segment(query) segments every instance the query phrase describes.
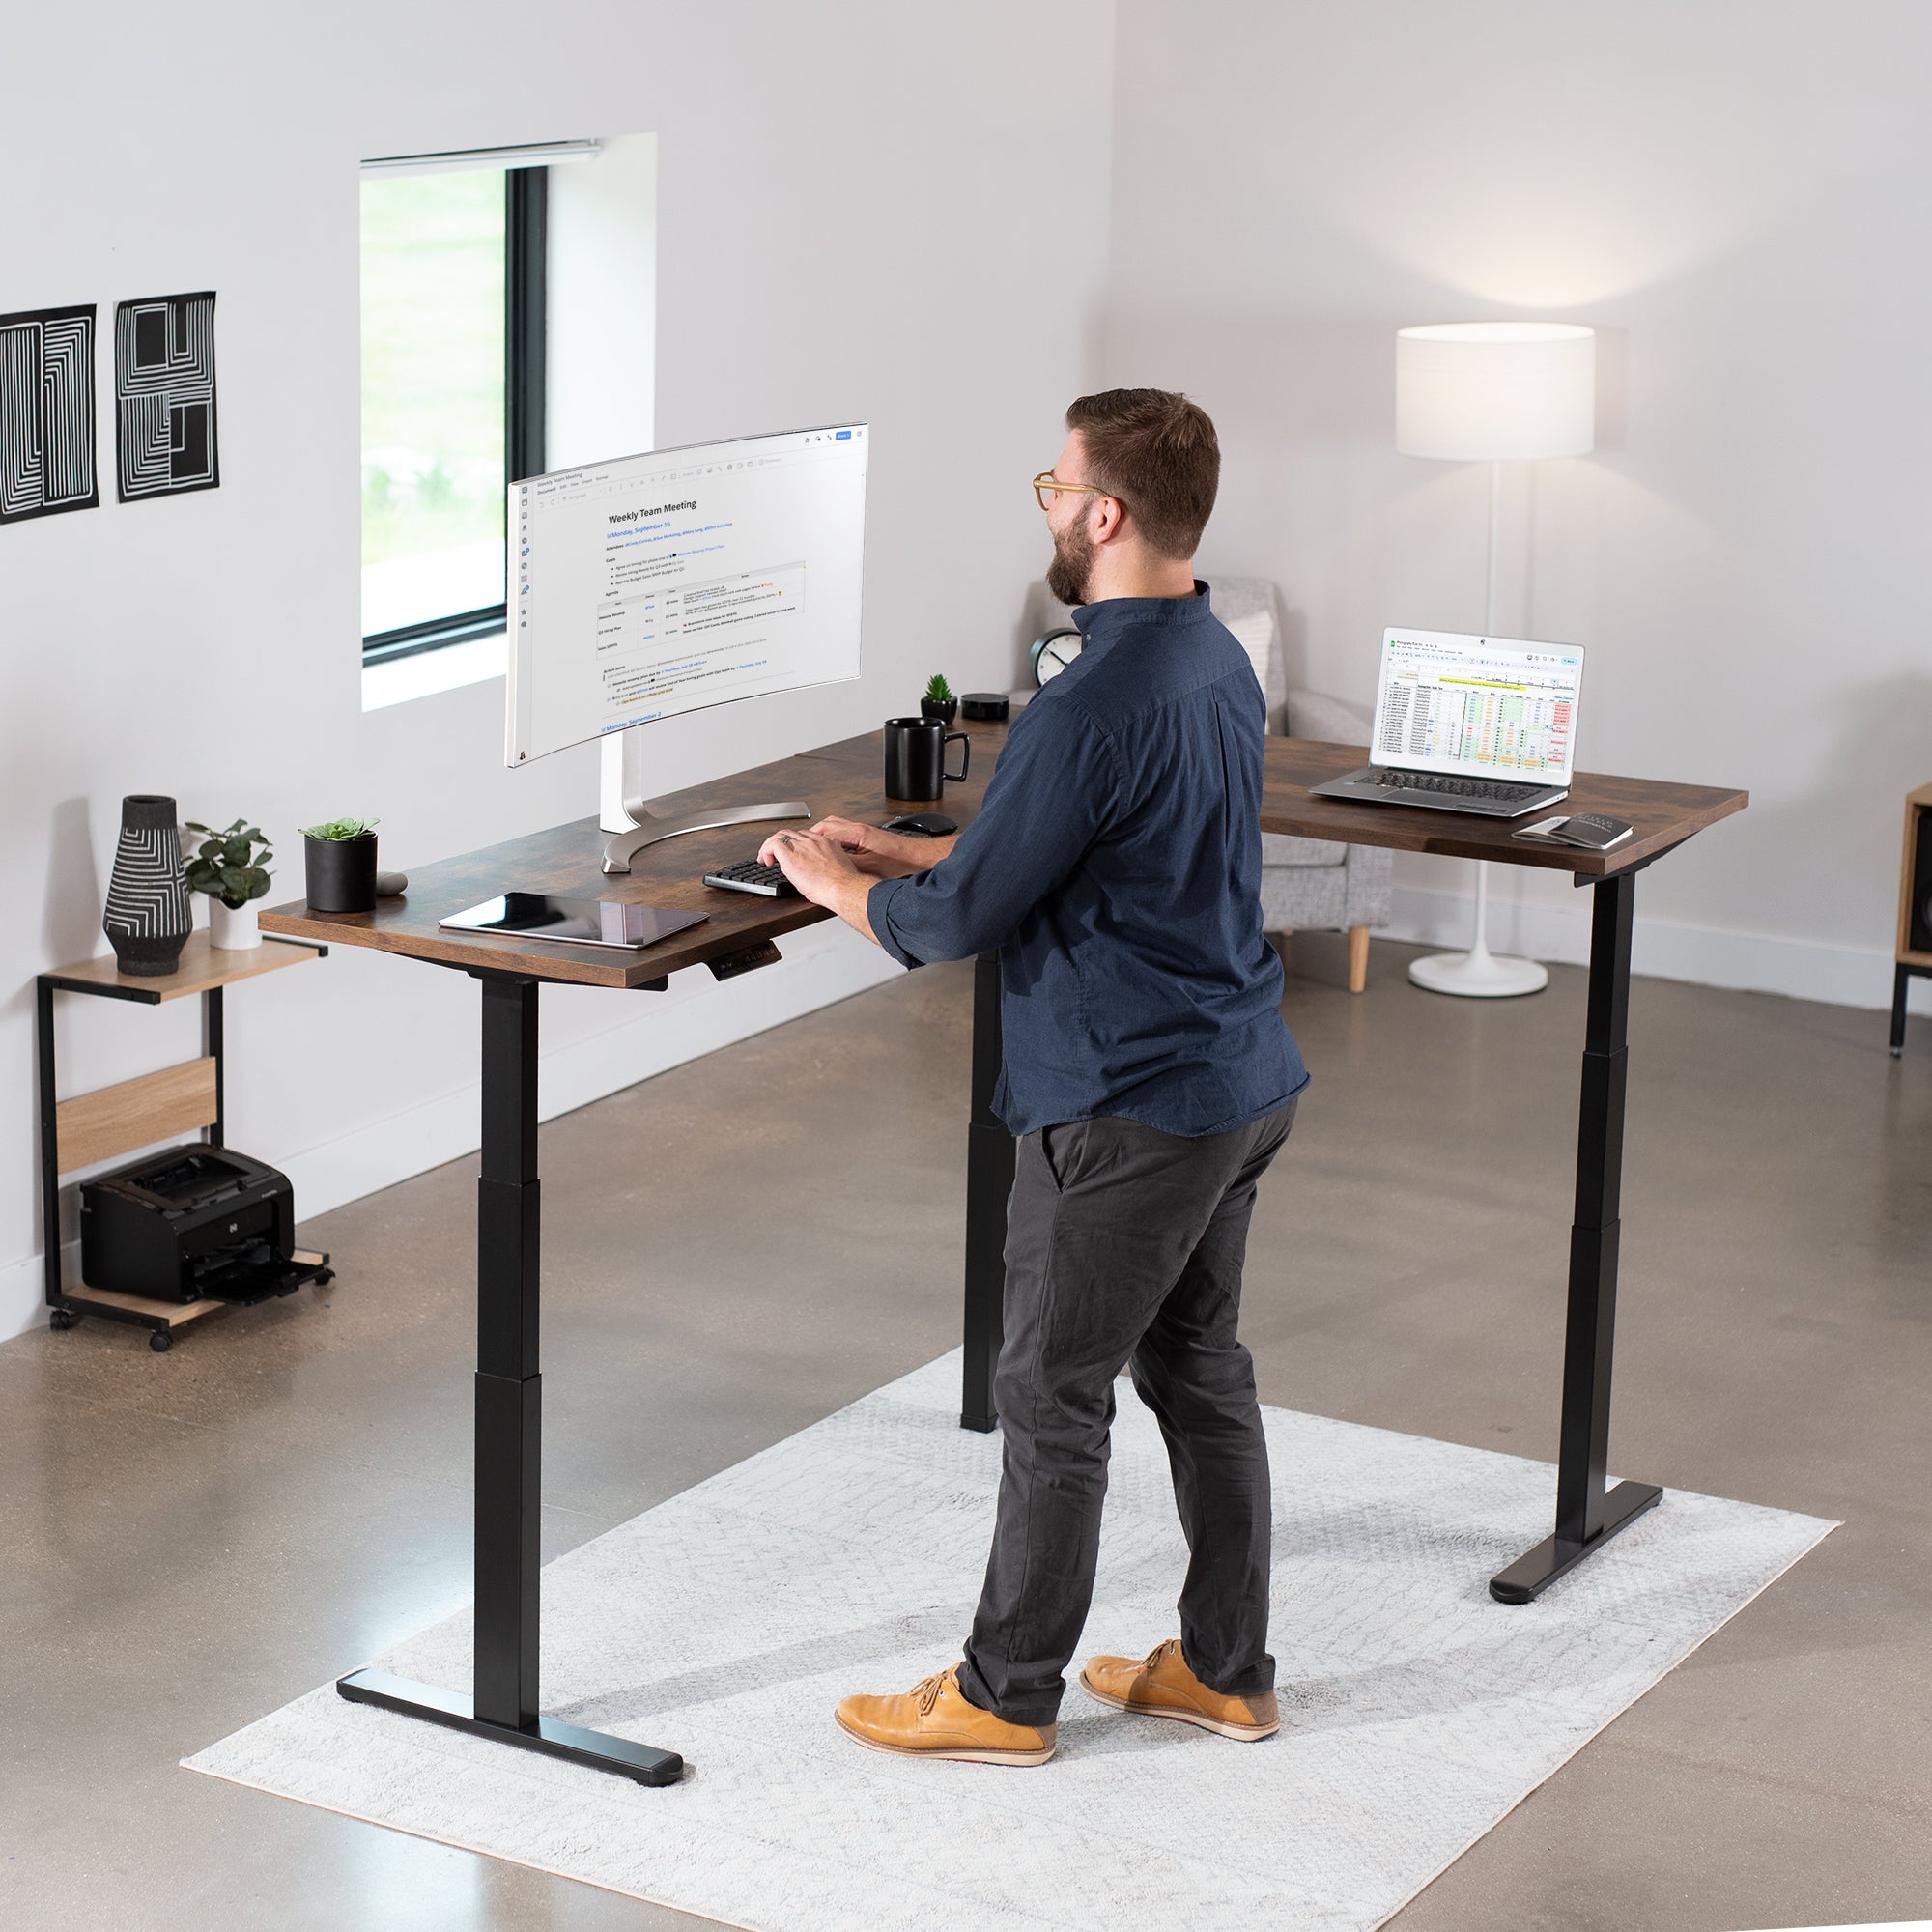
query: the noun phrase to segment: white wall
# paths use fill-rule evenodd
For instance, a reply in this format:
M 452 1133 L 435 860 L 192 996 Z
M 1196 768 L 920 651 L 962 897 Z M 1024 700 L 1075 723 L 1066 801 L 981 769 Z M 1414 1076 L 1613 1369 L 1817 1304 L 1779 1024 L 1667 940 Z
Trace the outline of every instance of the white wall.
M 1825 11 L 1799 0 L 1633 0 L 1613 14 L 1510 0 L 1277 6 L 1264 0 L 1119 1 L 1073 0 L 937 12 L 845 0 L 553 6 L 538 32 L 504 0 L 396 0 L 336 9 L 325 35 L 261 7 L 204 6 L 191 38 L 112 0 L 92 38 L 83 139 L 63 90 L 23 87 L 1 127 L 0 311 L 216 288 L 223 487 L 213 493 L 51 518 L 0 531 L 0 1335 L 35 1313 L 31 973 L 93 952 L 121 794 L 170 789 L 191 816 L 258 815 L 297 865 L 296 826 L 325 812 L 379 812 L 386 861 L 404 867 L 595 810 L 590 750 L 504 773 L 497 681 L 364 714 L 357 672 L 356 162 L 360 156 L 561 137 L 654 135 L 621 154 L 632 198 L 654 159 L 660 229 L 604 279 L 656 275 L 656 396 L 612 387 L 611 420 L 668 444 L 863 413 L 874 426 L 865 681 L 677 721 L 650 748 L 662 790 L 870 725 L 937 667 L 971 688 L 1014 672 L 1019 592 L 1043 560 L 1026 477 L 1052 454 L 1065 399 L 1099 378 L 1186 386 L 1217 415 L 1228 462 L 1204 564 L 1282 584 L 1295 678 L 1366 701 L 1381 625 L 1481 620 L 1483 475 L 1393 455 L 1392 330 L 1409 322 L 1545 313 L 1595 324 L 1604 361 L 1599 454 L 1512 479 L 1503 624 L 1592 646 L 1586 764 L 1752 788 L 1753 808 L 1646 875 L 1638 960 L 1654 970 L 1866 1003 L 1886 997 L 1901 792 L 1932 775 L 1932 673 L 1920 619 L 1927 391 L 1913 357 L 1932 296 L 1932 126 L 1918 109 L 1932 17 L 1912 0 Z M 290 1167 L 310 1213 L 468 1144 L 475 1010 L 468 983 L 369 953 L 340 953 L 231 997 L 236 1143 Z M 547 1105 L 564 1106 L 863 980 L 878 964 L 827 934 L 790 970 L 652 1006 L 582 991 L 547 993 Z M 68 1001 L 62 1045 L 69 1092 L 193 1052 L 193 1015 Z M 1504 881 L 1533 951 L 1580 955 L 1580 906 L 1535 874 Z M 1458 931 L 1461 870 L 1404 858 L 1399 908 L 1408 930 Z M 45 12 L 15 25 L 12 71 L 62 72 L 66 33 Z M 595 440 L 595 397 L 580 363 L 555 370 L 561 441 Z M 592 165 L 562 188 L 560 233 L 611 232 Z M 156 166 L 153 103 L 194 102 Z M 111 466 L 108 362 L 100 355 L 101 458 Z
M 222 487 L 196 496 L 54 517 L 0 530 L 0 786 L 8 835 L 0 844 L 0 1336 L 36 1315 L 32 973 L 93 952 L 123 792 L 172 791 L 190 817 L 256 816 L 281 842 L 284 886 L 298 875 L 297 825 L 340 810 L 380 814 L 384 863 L 405 867 L 596 810 L 594 751 L 502 770 L 499 681 L 364 714 L 357 672 L 357 160 L 363 156 L 581 136 L 657 135 L 657 433 L 667 444 L 861 414 L 874 424 L 864 680 L 675 722 L 652 745 L 664 790 L 870 726 L 940 666 L 970 689 L 1010 677 L 1020 591 L 1041 563 L 1037 513 L 1026 489 L 1069 395 L 1093 384 L 1106 244 L 1103 174 L 1092 221 L 1072 226 L 1042 182 L 1036 142 L 1062 111 L 1065 74 L 1109 71 L 1109 0 L 1000 1 L 947 13 L 876 4 L 553 5 L 540 18 L 499 0 L 396 0 L 336 8 L 327 21 L 230 1 L 198 9 L 192 35 L 124 0 L 95 13 L 84 103 L 52 84 L 18 88 L 0 132 L 7 190 L 0 311 L 63 303 L 216 289 Z M 292 1171 L 307 1213 L 470 1146 L 476 997 L 468 981 L 405 962 L 345 951 L 230 996 L 231 1139 Z M 546 993 L 549 1105 L 573 1104 L 743 1028 L 860 984 L 878 964 L 831 939 L 791 944 L 808 964 L 715 990 L 663 1005 L 571 989 Z M 64 1001 L 64 1088 L 99 1085 L 195 1051 L 192 1013 Z M 50 77 L 68 70 L 67 33 L 46 12 L 14 23 L 11 71 Z M 1087 98 L 1083 132 L 1106 150 L 1105 87 Z M 164 166 L 151 141 L 156 101 L 177 103 Z M 100 355 L 100 456 L 111 467 L 110 371 Z
M 546 469 L 562 469 L 654 448 L 656 385 L 658 140 L 653 133 L 606 138 L 595 162 L 551 168 L 547 199 Z
M 1389 0 L 1280 7 L 1271 0 L 1121 0 L 1108 378 L 1187 388 L 1218 419 L 1226 466 L 1206 568 L 1273 577 L 1291 610 L 1291 678 L 1370 704 L 1378 635 L 1389 621 L 1474 630 L 1482 624 L 1487 472 L 1393 453 L 1393 330 L 1412 323 L 1529 315 L 1582 321 L 1601 330 L 1600 451 L 1510 479 L 1499 628 L 1591 650 L 1578 753 L 1585 767 L 1750 788 L 1752 807 L 1647 874 L 1638 894 L 1638 969 L 1863 1004 L 1888 1003 L 1903 793 L 1932 777 L 1932 653 L 1926 645 L 1925 317 L 1932 308 L 1932 120 L 1923 109 L 1932 12 L 1914 0 L 1823 8 L 1803 0 L 1633 0 L 1610 11 L 1520 0 Z M 1466 866 L 1398 855 L 1398 919 L 1420 937 L 1463 938 Z M 1527 900 L 1515 925 L 1543 956 L 1584 957 L 1583 897 L 1547 875 L 1507 874 L 1497 889 Z

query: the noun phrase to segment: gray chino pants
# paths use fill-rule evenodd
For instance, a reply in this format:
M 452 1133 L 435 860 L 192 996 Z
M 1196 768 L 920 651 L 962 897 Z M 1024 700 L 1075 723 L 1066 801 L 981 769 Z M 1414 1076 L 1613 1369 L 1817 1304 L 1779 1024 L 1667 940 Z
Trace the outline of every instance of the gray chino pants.
M 969 1702 L 1029 1726 L 1054 1721 L 1094 1589 L 1118 1374 L 1125 1366 L 1163 1432 L 1190 1560 L 1179 1602 L 1183 1658 L 1202 1682 L 1229 1695 L 1272 1690 L 1275 1662 L 1266 1649 L 1270 1531 L 1270 1479 L 1250 1354 L 1236 1337 L 1244 1252 L 1258 1181 L 1290 1133 L 1293 1100 L 1261 1121 L 1219 1134 L 1184 1139 L 1126 1119 L 1097 1119 L 1050 1127 L 1021 1138 L 1009 1211 L 1004 1342 L 994 1386 L 1005 1449 L 992 1551 L 958 1682 Z

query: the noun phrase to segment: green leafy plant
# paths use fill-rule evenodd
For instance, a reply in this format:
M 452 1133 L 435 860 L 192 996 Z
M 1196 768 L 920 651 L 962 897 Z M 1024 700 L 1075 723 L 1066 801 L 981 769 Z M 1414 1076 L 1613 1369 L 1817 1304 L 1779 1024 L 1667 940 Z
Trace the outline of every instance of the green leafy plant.
M 240 818 L 221 832 L 190 821 L 187 829 L 204 836 L 204 841 L 184 868 L 187 887 L 219 899 L 229 910 L 238 911 L 269 893 L 272 877 L 266 867 L 274 856 L 261 831 Z
M 937 703 L 944 703 L 952 700 L 954 695 L 943 674 L 934 674 L 930 679 L 923 695 L 926 700 Z
M 344 817 L 302 829 L 303 837 L 326 841 L 348 841 L 371 834 L 380 820 Z

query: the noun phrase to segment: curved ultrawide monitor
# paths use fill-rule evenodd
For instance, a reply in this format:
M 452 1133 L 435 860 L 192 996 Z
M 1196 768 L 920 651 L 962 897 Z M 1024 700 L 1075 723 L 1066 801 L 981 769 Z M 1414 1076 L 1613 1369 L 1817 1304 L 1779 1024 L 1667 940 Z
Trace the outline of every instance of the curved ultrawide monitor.
M 859 676 L 867 426 L 844 424 L 628 457 L 521 480 L 507 489 L 512 561 L 505 757 L 511 767 L 591 738 L 724 702 Z

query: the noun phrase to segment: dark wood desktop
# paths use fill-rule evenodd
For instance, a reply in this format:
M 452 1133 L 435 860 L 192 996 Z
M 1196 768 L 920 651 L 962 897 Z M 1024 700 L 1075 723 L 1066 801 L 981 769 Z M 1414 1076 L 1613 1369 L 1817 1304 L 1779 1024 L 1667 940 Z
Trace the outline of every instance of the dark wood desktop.
M 475 976 L 482 988 L 482 1154 L 479 1185 L 474 1685 L 472 1697 L 363 1670 L 339 1681 L 341 1694 L 659 1785 L 681 1775 L 678 1754 L 558 1722 L 538 1710 L 540 1390 L 538 1360 L 537 988 L 547 980 L 641 991 L 663 988 L 670 972 L 704 964 L 721 978 L 777 961 L 772 942 L 830 916 L 802 900 L 770 900 L 703 887 L 702 872 L 751 856 L 770 827 L 746 824 L 667 839 L 635 855 L 629 874 L 605 875 L 597 819 L 591 817 L 413 870 L 408 896 L 362 915 L 323 914 L 294 903 L 261 914 L 264 931 L 417 957 Z M 1271 738 L 1266 753 L 1262 830 L 1559 870 L 1594 892 L 1553 1534 L 1490 1581 L 1498 1601 L 1524 1604 L 1659 1499 L 1655 1485 L 1606 1482 L 1634 884 L 1640 869 L 1748 801 L 1746 792 L 1590 774 L 1577 775 L 1563 809 L 1628 819 L 1634 837 L 1606 854 L 1517 841 L 1509 822 L 1310 797 L 1306 788 L 1367 762 L 1363 748 Z M 1013 1144 L 990 1108 L 1001 1057 L 997 959 L 977 960 L 967 1184 L 962 1426 L 993 1429 L 992 1378 L 1001 1340 L 1005 1208 L 1013 1174 Z M 964 826 L 976 814 L 1009 727 L 970 722 L 971 774 L 935 807 L 891 801 L 883 793 L 883 733 L 867 733 L 652 803 L 668 813 L 786 797 L 808 801 L 815 813 L 877 822 L 899 810 L 941 810 Z M 703 910 L 706 921 L 635 955 L 438 927 L 437 920 L 511 889 Z
M 830 917 L 811 904 L 724 894 L 701 884 L 702 871 L 753 855 L 771 826 L 736 826 L 667 839 L 637 854 L 628 875 L 606 875 L 600 870 L 603 837 L 593 816 L 414 869 L 407 898 L 382 901 L 370 914 L 318 914 L 296 902 L 264 914 L 265 930 L 368 947 L 462 968 L 528 974 L 541 979 L 617 988 L 641 988 L 664 975 L 748 949 Z M 1606 855 L 1529 844 L 1512 838 L 1510 822 L 1421 810 L 1309 797 L 1307 788 L 1365 763 L 1364 749 L 1274 737 L 1267 741 L 1263 831 L 1560 870 L 1586 881 L 1633 870 L 1747 803 L 1744 792 L 1579 773 L 1561 810 L 1615 815 L 1635 825 L 1634 838 Z M 437 920 L 510 888 L 702 910 L 707 920 L 632 958 L 566 945 L 440 931 Z M 669 816 L 705 807 L 797 796 L 817 813 L 871 820 L 923 808 L 884 797 L 882 734 L 875 731 L 652 802 Z M 935 807 L 964 825 L 977 811 L 1009 726 L 970 722 L 963 726 L 973 741 L 970 776 Z

